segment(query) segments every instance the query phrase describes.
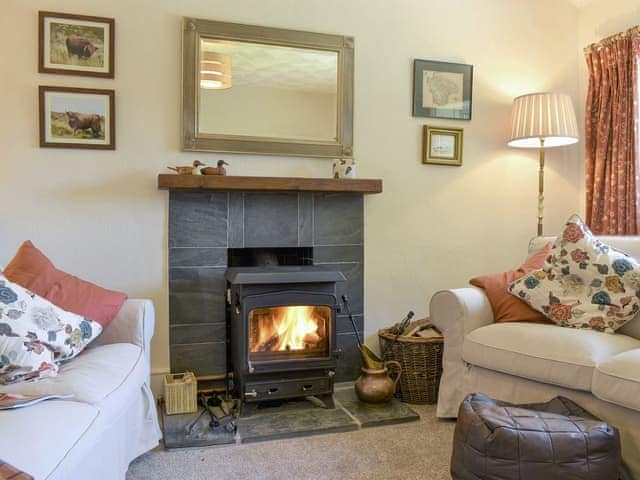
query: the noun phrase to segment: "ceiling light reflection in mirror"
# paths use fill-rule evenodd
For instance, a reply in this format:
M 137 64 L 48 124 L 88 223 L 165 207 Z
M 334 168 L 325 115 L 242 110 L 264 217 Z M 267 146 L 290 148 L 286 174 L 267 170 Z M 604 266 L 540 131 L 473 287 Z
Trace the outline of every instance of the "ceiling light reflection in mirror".
M 201 56 L 200 69 L 200 87 L 204 89 L 225 89 L 232 87 L 231 66 L 231 60 L 229 56 L 210 51 L 203 51 Z
M 335 142 L 337 137 L 338 53 L 333 51 L 204 38 L 200 39 L 200 83 L 198 121 L 199 133 L 301 140 Z

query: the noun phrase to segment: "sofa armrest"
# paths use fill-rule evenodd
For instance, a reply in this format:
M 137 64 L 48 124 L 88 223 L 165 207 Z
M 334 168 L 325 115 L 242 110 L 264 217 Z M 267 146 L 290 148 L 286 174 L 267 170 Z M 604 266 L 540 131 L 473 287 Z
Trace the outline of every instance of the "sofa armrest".
M 150 344 L 154 329 L 155 318 L 154 307 L 152 301 L 147 299 L 127 299 L 114 319 L 106 326 L 101 334 L 91 345 L 96 346 L 115 343 L 131 343 L 142 347 L 147 357 L 150 358 Z
M 437 291 L 430 300 L 430 312 L 431 322 L 446 336 L 455 337 L 459 340 L 472 331 L 483 326 L 493 323 L 493 313 L 488 299 L 483 289 L 472 287 Z
M 478 328 L 493 323 L 493 314 L 490 303 L 483 290 L 475 287 L 439 291 L 435 293 L 430 300 L 430 313 L 431 321 L 444 335 L 443 371 L 440 383 L 437 411 L 437 417 L 446 418 L 456 417 L 459 406 L 467 393 L 462 388 L 462 380 L 467 367 L 462 356 L 463 343 L 467 334 Z

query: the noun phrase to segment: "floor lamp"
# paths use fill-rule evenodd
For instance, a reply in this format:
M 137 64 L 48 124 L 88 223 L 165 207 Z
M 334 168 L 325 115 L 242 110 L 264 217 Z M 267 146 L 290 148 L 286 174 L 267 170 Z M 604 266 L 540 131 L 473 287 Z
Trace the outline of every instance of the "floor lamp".
M 535 93 L 520 96 L 514 99 L 512 111 L 512 126 L 511 135 L 508 146 L 519 148 L 539 148 L 539 182 L 537 235 L 541 236 L 543 232 L 544 182 L 544 167 L 545 149 L 555 147 L 573 144 L 578 142 L 578 128 L 574 110 L 570 96 L 566 94 L 554 93 Z

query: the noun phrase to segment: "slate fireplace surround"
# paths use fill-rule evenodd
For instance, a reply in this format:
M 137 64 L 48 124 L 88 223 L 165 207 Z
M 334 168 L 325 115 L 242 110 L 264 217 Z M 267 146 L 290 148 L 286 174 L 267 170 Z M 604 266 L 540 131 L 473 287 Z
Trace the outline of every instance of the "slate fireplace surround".
M 169 282 L 171 371 L 176 372 L 191 370 L 198 376 L 223 375 L 227 361 L 225 319 L 225 272 L 241 249 L 296 249 L 305 252 L 305 261 L 312 265 L 324 265 L 343 274 L 347 281 L 338 284 L 338 298 L 345 293 L 349 296 L 351 310 L 361 335 L 364 328 L 363 305 L 363 194 L 357 193 L 213 191 L 189 191 L 171 190 L 169 201 Z M 336 381 L 352 380 L 358 376 L 360 366 L 355 337 L 347 316 L 341 313 L 336 316 L 335 336 L 336 348 L 342 352 L 337 361 Z

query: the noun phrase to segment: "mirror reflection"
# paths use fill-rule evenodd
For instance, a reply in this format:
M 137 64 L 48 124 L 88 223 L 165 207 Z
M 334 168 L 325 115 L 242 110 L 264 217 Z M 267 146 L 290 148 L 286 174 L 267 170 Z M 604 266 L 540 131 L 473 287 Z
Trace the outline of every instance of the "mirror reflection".
M 198 134 L 206 134 L 293 139 L 303 141 L 336 142 L 338 138 L 338 52 L 334 51 L 205 38 L 200 37 L 199 56 Z

